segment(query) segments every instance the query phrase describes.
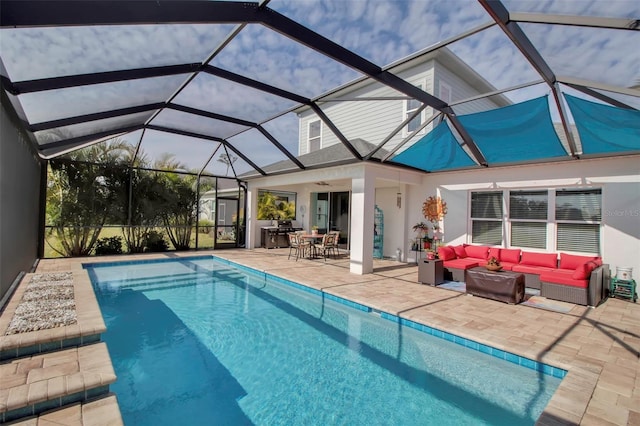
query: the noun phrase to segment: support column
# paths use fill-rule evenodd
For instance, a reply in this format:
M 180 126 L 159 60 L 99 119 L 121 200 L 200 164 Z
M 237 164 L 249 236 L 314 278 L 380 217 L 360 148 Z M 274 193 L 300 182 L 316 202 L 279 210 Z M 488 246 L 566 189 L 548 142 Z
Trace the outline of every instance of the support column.
M 257 213 L 257 189 L 252 188 L 249 186 L 246 194 L 247 200 L 247 211 L 245 212 L 246 230 L 245 243 L 247 248 L 251 249 L 256 247 L 257 242 L 257 236 L 260 230 L 256 228 L 257 221 L 256 217 Z
M 350 272 L 361 275 L 373 272 L 373 248 L 374 226 L 375 190 L 375 179 L 373 175 L 365 169 L 362 177 L 352 179 L 351 229 L 350 242 L 351 242 L 350 261 Z

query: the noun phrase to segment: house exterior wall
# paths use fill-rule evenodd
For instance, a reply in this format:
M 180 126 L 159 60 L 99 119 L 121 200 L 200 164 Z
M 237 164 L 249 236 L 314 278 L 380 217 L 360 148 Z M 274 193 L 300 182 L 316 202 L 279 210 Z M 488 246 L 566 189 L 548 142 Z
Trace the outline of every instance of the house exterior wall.
M 17 119 L 6 110 L 3 99 L 2 111 L 0 115 L 0 274 L 0 299 L 4 296 L 19 273 L 23 271 L 29 271 L 37 258 L 39 234 L 40 194 L 41 165 L 39 159 L 35 155 L 22 131 Z
M 378 144 L 384 139 L 404 120 L 405 106 L 405 100 L 382 100 L 380 101 L 350 101 L 330 103 L 326 103 L 321 107 L 325 113 L 344 135 L 348 139 L 360 138 L 374 144 Z M 399 74 L 414 85 L 423 84 L 427 92 L 433 93 L 433 61 L 429 61 Z M 375 83 L 350 93 L 348 97 L 377 97 L 406 96 L 380 83 Z M 309 122 L 320 119 L 312 110 L 307 110 L 300 114 L 299 127 L 299 155 L 308 153 L 308 128 Z M 324 123 L 322 123 L 322 148 L 340 143 L 338 139 Z M 391 149 L 403 140 L 403 132 L 399 132 L 385 145 L 385 149 Z M 432 113 L 432 109 L 428 108 L 422 113 L 427 119 Z
M 434 81 L 434 93 L 436 97 L 440 97 L 440 89 L 443 83 L 451 89 L 451 97 L 450 102 L 460 101 L 480 94 L 478 91 L 451 70 L 440 63 L 436 62 L 435 66 Z M 488 98 L 484 98 L 479 100 L 462 104 L 455 107 L 456 115 L 462 115 L 496 108 L 497 105 Z M 449 102 L 446 98 L 444 102 Z
M 383 141 L 405 118 L 406 100 L 380 100 L 378 101 L 347 101 L 323 104 L 322 109 L 348 140 L 359 138 L 376 145 Z M 437 97 L 441 96 L 441 85 L 446 85 L 451 91 L 451 99 L 443 99 L 447 102 L 453 102 L 479 95 L 480 91 L 465 81 L 452 70 L 436 60 L 430 60 L 397 73 L 398 75 L 415 85 L 420 85 L 429 93 Z M 300 113 L 299 126 L 299 155 L 309 153 L 308 138 L 309 122 L 319 120 L 318 116 L 310 109 Z M 375 83 L 349 93 L 349 97 L 387 97 L 404 95 L 378 83 Z M 459 115 L 492 109 L 499 106 L 491 100 L 486 98 L 455 107 Z M 341 142 L 325 124 L 321 122 L 321 149 Z M 391 150 L 409 135 L 404 129 L 385 144 L 385 150 Z M 433 116 L 433 109 L 429 107 L 422 112 L 422 122 Z M 430 123 L 420 134 L 427 134 L 433 127 L 434 123 Z
M 408 200 L 409 208 L 407 227 L 424 219 L 421 212 L 422 204 L 427 197 L 433 195 L 440 195 L 448 205 L 448 213 L 442 223 L 445 244 L 454 244 L 471 243 L 471 233 L 469 217 L 469 193 L 473 190 L 572 188 L 594 187 L 602 189 L 601 249 L 604 262 L 610 264 L 614 273 L 616 266 L 632 266 L 637 277 L 640 272 L 640 190 L 640 156 L 632 156 L 574 161 L 479 170 L 441 173 L 425 175 L 421 185 L 409 188 Z M 531 249 L 522 249 L 529 251 L 540 251 Z

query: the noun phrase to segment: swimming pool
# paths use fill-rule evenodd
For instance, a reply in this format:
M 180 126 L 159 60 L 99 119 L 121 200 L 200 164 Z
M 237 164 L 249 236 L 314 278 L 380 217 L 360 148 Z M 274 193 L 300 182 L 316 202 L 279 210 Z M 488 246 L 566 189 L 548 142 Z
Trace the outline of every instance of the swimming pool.
M 292 283 L 206 256 L 169 260 L 85 265 L 90 275 L 108 329 L 103 338 L 107 343 L 118 379 L 111 389 L 116 393 L 126 425 L 187 424 L 323 424 L 376 424 L 499 425 L 534 424 L 566 372 L 404 320 L 388 314 L 371 312 L 367 307 L 343 300 Z

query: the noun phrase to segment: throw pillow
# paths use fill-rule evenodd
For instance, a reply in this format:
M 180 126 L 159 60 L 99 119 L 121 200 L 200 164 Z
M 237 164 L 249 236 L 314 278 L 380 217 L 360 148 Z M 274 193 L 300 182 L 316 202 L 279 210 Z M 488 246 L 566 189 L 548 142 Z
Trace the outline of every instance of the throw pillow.
M 452 260 L 456 258 L 456 256 L 455 252 L 453 248 L 449 246 L 442 246 L 438 247 L 438 257 L 442 260 L 446 261 L 448 260 Z
M 574 272 L 571 278 L 578 280 L 582 280 L 589 279 L 591 272 L 599 266 L 595 261 L 588 261 L 583 264 L 578 266 Z
M 467 254 L 464 246 L 462 245 L 457 245 L 459 246 L 454 246 L 453 248 L 458 259 L 459 258 L 466 258 L 467 256 Z

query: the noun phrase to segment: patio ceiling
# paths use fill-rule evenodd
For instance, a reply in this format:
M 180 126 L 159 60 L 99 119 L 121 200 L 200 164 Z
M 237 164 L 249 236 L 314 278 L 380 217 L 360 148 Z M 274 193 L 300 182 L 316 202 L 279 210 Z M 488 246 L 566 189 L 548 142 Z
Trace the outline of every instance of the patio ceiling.
M 444 120 L 451 134 L 446 137 L 451 151 L 470 157 L 456 167 L 484 167 L 505 162 L 493 160 L 465 126 L 464 111 L 477 110 L 485 98 L 498 99 L 498 106 L 547 97 L 549 110 L 568 160 L 584 154 L 574 120 L 563 94 L 635 112 L 640 108 L 640 32 L 640 3 L 633 0 L 593 1 L 471 1 L 379 0 L 364 1 L 266 0 L 258 2 L 214 1 L 1 1 L 0 67 L 3 89 L 42 158 L 54 158 L 118 136 L 140 156 L 157 160 L 167 152 L 195 173 L 246 178 L 356 161 L 389 162 L 401 167 L 431 171 L 443 169 L 433 159 L 424 165 L 395 163 L 386 143 L 402 131 L 402 125 L 380 140 L 365 140 L 326 108 L 336 102 L 368 102 L 374 105 L 391 100 L 415 100 L 423 109 L 430 108 L 437 123 Z M 438 56 L 453 62 L 451 66 L 472 69 L 480 95 L 448 103 L 403 78 L 403 70 L 417 62 Z M 298 112 L 309 109 L 319 116 L 344 148 L 328 155 L 299 156 Z M 356 89 L 371 83 L 383 84 L 395 95 L 382 98 L 353 98 Z M 406 152 L 425 135 L 408 137 L 397 150 Z M 534 161 L 557 161 L 558 152 L 553 153 Z M 630 144 L 630 152 L 640 152 L 640 145 Z M 235 159 L 229 168 L 224 158 Z

